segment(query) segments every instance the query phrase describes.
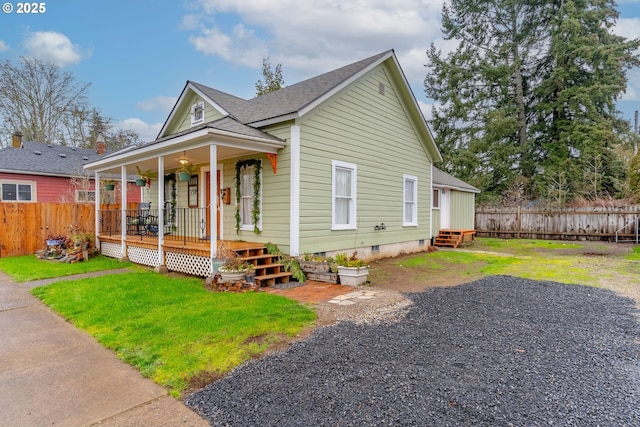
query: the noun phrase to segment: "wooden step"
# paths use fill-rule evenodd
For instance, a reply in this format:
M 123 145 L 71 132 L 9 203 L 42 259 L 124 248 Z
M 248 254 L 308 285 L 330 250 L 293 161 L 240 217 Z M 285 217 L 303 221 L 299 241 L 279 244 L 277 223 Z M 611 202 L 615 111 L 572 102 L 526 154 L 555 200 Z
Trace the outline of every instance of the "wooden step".
M 283 272 L 285 271 L 277 273 L 257 276 L 255 279 L 257 284 L 260 286 L 271 286 L 277 283 L 288 283 L 292 275 L 290 272 Z

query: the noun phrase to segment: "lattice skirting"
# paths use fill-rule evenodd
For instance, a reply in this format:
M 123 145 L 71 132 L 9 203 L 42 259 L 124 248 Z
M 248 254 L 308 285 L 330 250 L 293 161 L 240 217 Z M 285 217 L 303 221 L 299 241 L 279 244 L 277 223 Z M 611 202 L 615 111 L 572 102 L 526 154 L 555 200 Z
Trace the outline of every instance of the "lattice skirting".
M 195 276 L 206 277 L 210 275 L 211 259 L 207 257 L 171 252 L 165 252 L 166 260 L 166 265 L 168 270 L 175 271 Z
M 101 253 L 106 256 L 120 259 L 122 256 L 122 245 L 120 244 L 109 242 L 101 242 L 100 247 Z
M 158 258 L 159 260 L 159 254 L 158 250 L 130 246 L 127 248 L 128 252 L 128 257 L 131 262 L 139 264 L 148 266 L 155 267 L 159 265 Z

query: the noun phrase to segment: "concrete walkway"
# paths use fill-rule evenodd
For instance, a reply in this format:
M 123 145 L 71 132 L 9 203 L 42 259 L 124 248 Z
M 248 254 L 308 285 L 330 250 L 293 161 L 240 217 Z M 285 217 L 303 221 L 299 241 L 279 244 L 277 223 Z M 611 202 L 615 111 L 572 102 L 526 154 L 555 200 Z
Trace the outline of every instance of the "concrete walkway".
M 206 422 L 152 381 L 142 377 L 138 371 L 118 359 L 114 353 L 98 344 L 92 337 L 78 329 L 50 310 L 27 291 L 33 287 L 56 281 L 123 272 L 116 271 L 93 273 L 50 280 L 16 284 L 5 274 L 0 271 L 0 426 L 154 426 L 208 426 Z

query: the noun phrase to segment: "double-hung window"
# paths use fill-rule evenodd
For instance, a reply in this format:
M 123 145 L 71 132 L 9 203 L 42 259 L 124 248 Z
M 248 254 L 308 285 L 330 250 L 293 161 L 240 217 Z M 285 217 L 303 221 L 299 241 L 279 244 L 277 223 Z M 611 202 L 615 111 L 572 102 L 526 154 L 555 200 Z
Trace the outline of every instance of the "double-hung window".
M 356 229 L 356 190 L 357 166 L 354 164 L 337 161 L 332 161 L 332 229 Z
M 417 177 L 408 175 L 403 175 L 403 226 L 418 226 L 418 206 L 417 202 L 418 186 L 418 182 Z
M 255 226 L 254 222 L 255 196 L 256 189 L 255 188 L 256 182 L 255 171 L 256 167 L 253 165 L 243 166 L 240 172 L 240 229 L 245 230 L 254 230 Z M 261 228 L 261 221 L 258 219 L 258 221 L 257 228 Z M 261 211 L 260 207 L 258 206 L 258 211 Z M 260 218 L 259 212 L 257 217 Z M 261 183 L 261 179 L 257 181 Z
M 34 184 L 26 182 L 12 181 L 5 181 L 1 183 L 2 191 L 1 189 L 2 201 L 29 202 L 35 202 L 35 197 Z

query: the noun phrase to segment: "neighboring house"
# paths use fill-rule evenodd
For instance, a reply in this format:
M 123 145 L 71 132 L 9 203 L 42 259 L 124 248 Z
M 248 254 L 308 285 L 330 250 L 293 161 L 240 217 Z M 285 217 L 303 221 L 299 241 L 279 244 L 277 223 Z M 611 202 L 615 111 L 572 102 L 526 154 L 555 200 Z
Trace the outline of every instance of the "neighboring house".
M 451 229 L 458 230 L 474 230 L 475 212 L 475 194 L 481 193 L 479 189 L 449 174 L 434 167 L 433 172 L 432 234 L 436 236 L 443 230 Z
M 16 203 L 95 203 L 95 183 L 92 175 L 87 173 L 83 168 L 85 164 L 99 159 L 106 153 L 88 149 L 60 146 L 28 141 L 23 141 L 21 133 L 17 133 L 13 135 L 11 146 L 0 149 L 0 201 Z M 103 202 L 113 202 L 119 194 L 104 192 Z M 140 201 L 140 191 L 134 191 L 129 194 L 130 201 Z
M 109 155 L 84 166 L 98 176 L 115 173 L 125 176 L 138 168 L 152 173 L 151 185 L 143 190 L 144 201 L 152 203 L 133 216 L 123 208 L 118 212 L 102 212 L 98 232 L 103 253 L 148 265 L 200 275 L 213 272 L 219 240 L 264 244 L 270 241 L 287 254 L 319 253 L 331 255 L 342 251 L 366 259 L 425 250 L 432 236 L 431 208 L 433 163 L 443 160 L 392 49 L 339 69 L 252 99 L 246 100 L 191 81 L 187 82 L 156 140 Z M 193 164 L 197 169 L 188 181 L 179 181 L 175 173 L 182 163 Z

